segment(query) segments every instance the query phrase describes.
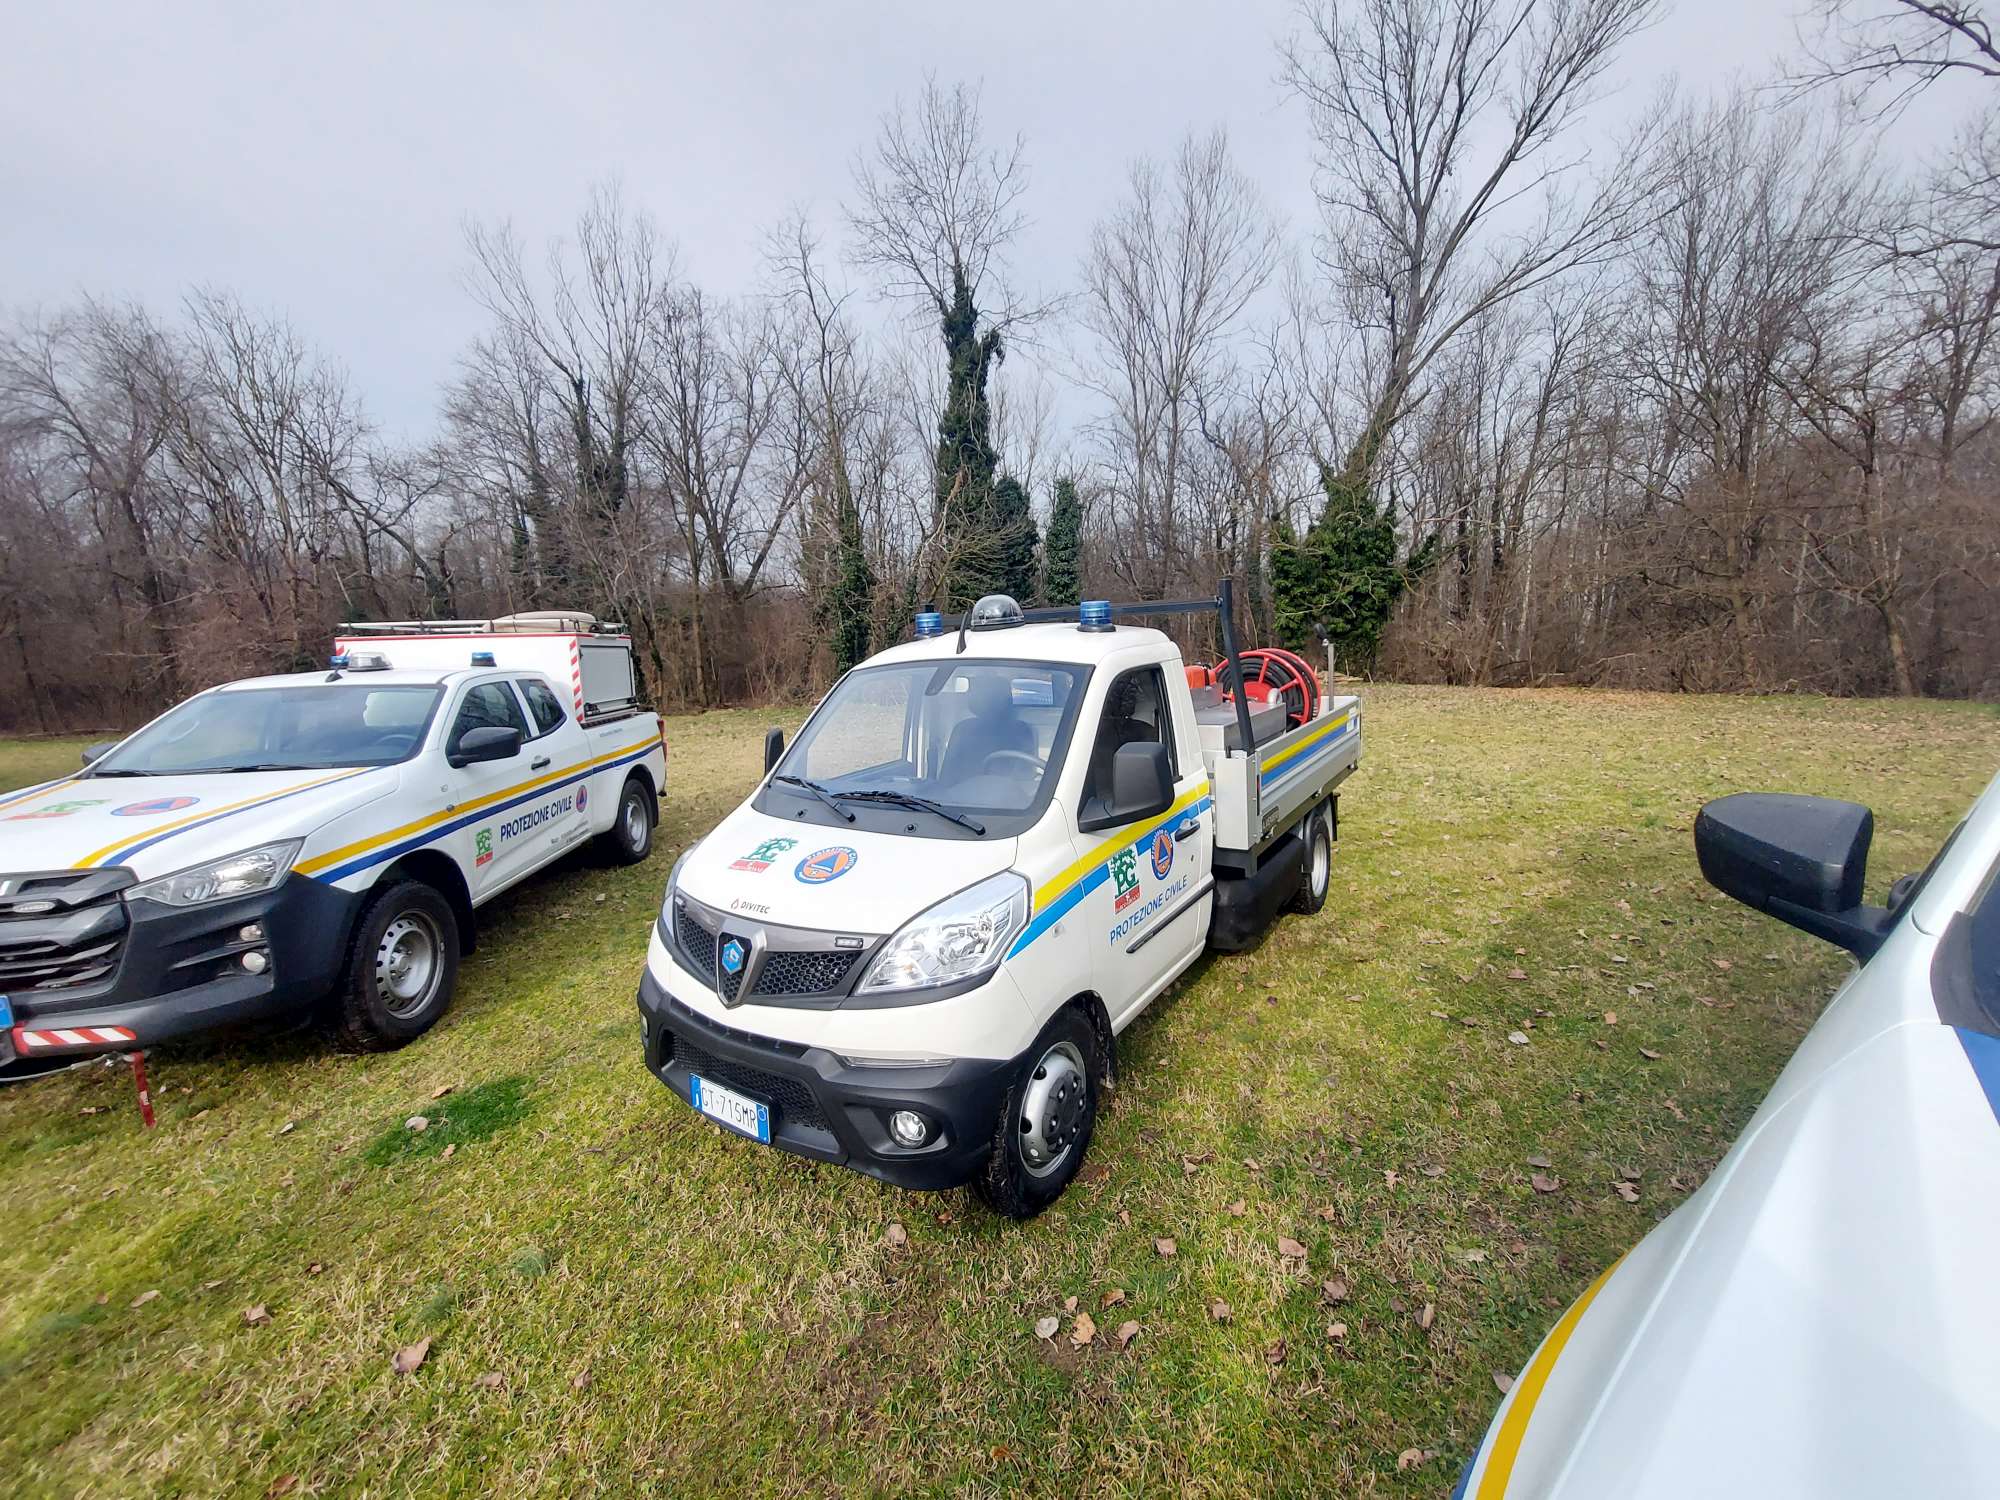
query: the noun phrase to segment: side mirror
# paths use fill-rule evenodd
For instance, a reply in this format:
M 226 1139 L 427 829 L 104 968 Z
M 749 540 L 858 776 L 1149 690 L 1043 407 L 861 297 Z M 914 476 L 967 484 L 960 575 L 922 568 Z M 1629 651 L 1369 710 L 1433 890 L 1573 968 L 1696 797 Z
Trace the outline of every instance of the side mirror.
M 456 747 L 446 758 L 449 764 L 457 768 L 473 763 L 503 760 L 519 755 L 523 742 L 521 732 L 516 728 L 504 726 L 481 726 L 469 730 L 460 738 Z
M 1872 811 L 1857 804 L 1817 797 L 1774 793 L 1744 793 L 1706 803 L 1697 817 L 1694 836 L 1699 867 L 1710 884 L 1741 902 L 1866 959 L 1883 944 L 1893 919 L 1889 909 L 1864 905 L 1861 898 L 1873 825 Z
M 776 767 L 783 755 L 785 747 L 785 737 L 782 728 L 773 727 L 766 730 L 764 746 L 764 771 L 767 775 Z
M 1120 746 L 1111 757 L 1108 789 L 1079 820 L 1079 829 L 1088 831 L 1119 826 L 1166 811 L 1174 800 L 1172 774 L 1166 746 L 1158 743 L 1136 743 Z
M 100 742 L 86 746 L 81 752 L 81 762 L 84 767 L 88 767 L 106 755 L 115 748 L 118 742 Z

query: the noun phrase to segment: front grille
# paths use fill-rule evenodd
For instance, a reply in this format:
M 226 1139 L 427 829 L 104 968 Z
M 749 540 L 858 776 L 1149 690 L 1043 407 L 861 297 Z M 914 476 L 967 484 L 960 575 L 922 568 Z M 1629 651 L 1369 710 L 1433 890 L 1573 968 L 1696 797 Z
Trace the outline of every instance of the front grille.
M 827 1132 L 829 1125 L 811 1089 L 795 1080 L 716 1056 L 691 1037 L 668 1029 L 665 1034 L 665 1061 L 674 1060 L 691 1073 L 768 1101 L 783 1120 Z
M 717 939 L 695 919 L 684 903 L 675 901 L 675 926 L 677 945 L 693 970 L 712 984 L 715 980 Z
M 766 955 L 752 994 L 762 996 L 823 995 L 840 990 L 858 955 L 855 951 L 831 951 L 819 952 L 770 952 Z
M 115 976 L 129 924 L 118 892 L 132 881 L 129 871 L 62 872 L 8 877 L 0 883 L 6 890 L 0 898 L 0 993 L 38 993 L 85 988 L 107 983 Z

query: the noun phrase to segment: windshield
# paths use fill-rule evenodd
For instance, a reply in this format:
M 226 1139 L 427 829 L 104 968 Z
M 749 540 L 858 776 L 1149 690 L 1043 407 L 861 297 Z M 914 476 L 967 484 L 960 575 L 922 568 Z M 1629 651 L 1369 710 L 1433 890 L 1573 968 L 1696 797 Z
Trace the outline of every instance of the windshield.
M 324 769 L 389 765 L 407 759 L 420 745 L 441 690 L 423 685 L 367 687 L 329 684 L 250 689 L 205 694 L 174 709 L 92 765 L 86 775 L 153 775 L 269 769 Z
M 988 660 L 950 663 L 920 662 L 856 670 L 839 683 L 777 767 L 771 793 L 789 799 L 818 797 L 807 781 L 836 799 L 859 794 L 841 807 L 858 814 L 874 806 L 893 815 L 899 831 L 914 821 L 900 799 L 920 798 L 980 824 L 972 832 L 1019 832 L 1046 803 L 1075 719 L 1086 668 Z M 917 817 L 917 831 L 940 837 L 954 832 L 947 819 Z

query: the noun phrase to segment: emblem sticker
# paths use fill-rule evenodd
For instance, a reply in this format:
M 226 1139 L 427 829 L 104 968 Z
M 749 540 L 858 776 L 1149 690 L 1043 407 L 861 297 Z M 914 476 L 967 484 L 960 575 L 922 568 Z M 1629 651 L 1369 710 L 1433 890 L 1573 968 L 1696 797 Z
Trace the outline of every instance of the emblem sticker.
M 1156 879 L 1164 880 L 1171 870 L 1174 858 L 1174 840 L 1170 831 L 1163 827 L 1154 833 L 1150 853 L 1151 868 Z
M 492 860 L 494 852 L 492 830 L 490 826 L 478 830 L 475 834 L 476 866 L 483 866 Z
M 720 949 L 720 961 L 724 972 L 732 976 L 739 974 L 743 969 L 747 954 L 743 944 L 735 938 L 731 938 Z
M 11 821 L 23 821 L 66 817 L 84 809 L 103 805 L 109 799 L 73 799 L 48 804 L 40 809 L 13 814 L 6 820 Z
M 853 868 L 858 861 L 858 854 L 854 849 L 842 846 L 832 846 L 815 852 L 799 861 L 795 869 L 795 876 L 798 881 L 809 884 L 823 884 L 838 878 Z
M 581 813 L 585 811 L 588 801 L 588 795 L 587 786 L 580 784 L 575 795 L 575 811 Z
M 778 837 L 765 840 L 747 853 L 731 862 L 729 869 L 759 873 L 768 869 L 773 862 L 796 846 L 797 840 L 784 837 Z
M 1134 849 L 1126 846 L 1115 853 L 1110 860 L 1110 871 L 1116 887 L 1114 902 L 1114 912 L 1121 912 L 1138 899 L 1140 893 L 1137 875 L 1137 855 Z
M 197 804 L 200 799 L 191 795 L 159 798 L 126 804 L 114 809 L 112 815 L 124 817 L 156 815 L 180 810 Z

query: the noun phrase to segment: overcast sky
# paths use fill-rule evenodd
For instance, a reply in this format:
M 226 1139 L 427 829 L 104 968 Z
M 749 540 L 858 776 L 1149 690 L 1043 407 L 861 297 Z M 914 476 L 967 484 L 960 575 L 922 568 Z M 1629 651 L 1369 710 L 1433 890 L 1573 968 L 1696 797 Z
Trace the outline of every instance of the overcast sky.
M 381 4 L 360 0 L 315 7 L 174 0 L 167 4 L 12 5 L 0 55 L 0 298 L 11 307 L 55 306 L 84 291 L 169 309 L 195 283 L 231 287 L 254 307 L 281 312 L 348 367 L 385 432 L 419 438 L 432 430 L 438 388 L 481 321 L 460 283 L 465 218 L 510 219 L 533 247 L 572 224 L 592 182 L 613 176 L 679 246 L 685 271 L 714 293 L 739 293 L 755 284 L 762 230 L 798 206 L 834 226 L 854 151 L 872 138 L 879 113 L 925 77 L 983 79 L 989 130 L 1027 136 L 1033 227 L 1014 260 L 1029 288 L 1068 286 L 1092 222 L 1138 153 L 1166 154 L 1189 128 L 1226 124 L 1238 158 L 1296 230 L 1311 223 L 1309 142 L 1301 109 L 1277 87 L 1275 40 L 1292 25 L 1289 0 L 1023 0 L 981 7 L 898 0 L 767 3 Z M 1679 0 L 1660 24 L 1626 52 L 1604 125 L 1672 70 L 1693 88 L 1718 85 L 1735 69 L 1758 76 L 1793 41 L 1794 0 Z

